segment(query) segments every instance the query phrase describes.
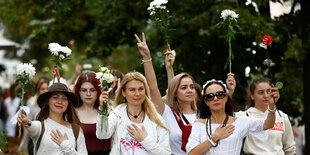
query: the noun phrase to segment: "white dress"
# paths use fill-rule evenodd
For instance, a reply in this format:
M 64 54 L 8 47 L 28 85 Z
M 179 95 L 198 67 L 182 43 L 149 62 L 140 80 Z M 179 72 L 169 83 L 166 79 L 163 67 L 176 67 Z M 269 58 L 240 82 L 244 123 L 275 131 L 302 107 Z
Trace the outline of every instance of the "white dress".
M 226 138 L 220 140 L 217 147 L 212 147 L 204 154 L 207 155 L 213 154 L 218 155 L 238 155 L 240 154 L 243 138 L 249 134 L 253 135 L 254 136 L 262 141 L 266 141 L 268 138 L 268 130 L 265 131 L 263 128 L 264 120 L 246 117 L 239 117 L 232 123 L 235 127 L 233 134 Z M 205 123 L 195 122 L 192 127 L 192 131 L 187 143 L 186 147 L 187 153 L 189 152 L 197 146 L 207 140 L 207 134 L 206 125 Z M 212 132 L 213 134 L 218 126 L 223 124 L 211 124 L 211 125 Z
M 176 120 L 170 107 L 165 104 L 165 109 L 163 115 L 163 117 L 166 123 L 167 129 L 168 127 L 170 131 L 169 140 L 170 145 L 172 153 L 172 154 L 177 155 L 184 155 L 187 153 L 181 149 L 182 141 L 182 132 Z M 184 115 L 189 122 L 190 123 L 192 124 L 197 118 L 197 115 L 195 114 L 184 114 Z M 182 118 L 183 124 L 186 124 L 184 120 Z
M 80 131 L 76 142 L 75 143 L 75 138 L 73 133 L 72 128 L 69 128 L 58 123 L 49 118 L 45 120 L 44 121 L 45 131 L 42 137 L 40 145 L 37 153 L 35 154 L 42 155 L 88 155 L 85 142 L 85 138 L 81 130 Z M 35 146 L 40 136 L 42 130 L 40 121 L 33 121 L 31 127 L 27 128 L 30 136 L 34 142 Z M 60 145 L 56 144 L 51 138 L 51 134 L 52 130 L 56 130 L 57 128 L 62 134 L 66 133 L 68 137 L 68 140 L 64 140 Z M 77 145 L 77 152 L 75 149 L 76 143 Z M 33 147 L 36 148 L 36 146 Z

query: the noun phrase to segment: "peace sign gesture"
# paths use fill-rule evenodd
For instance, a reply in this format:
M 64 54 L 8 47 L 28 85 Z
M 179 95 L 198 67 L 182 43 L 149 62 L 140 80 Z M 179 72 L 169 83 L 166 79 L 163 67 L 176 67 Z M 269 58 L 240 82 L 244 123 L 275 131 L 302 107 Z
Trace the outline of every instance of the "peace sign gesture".
M 143 41 L 141 41 L 139 37 L 138 37 L 136 33 L 135 36 L 135 37 L 137 40 L 138 41 L 137 44 L 138 49 L 144 60 L 147 60 L 151 58 L 151 55 L 148 47 L 146 41 L 145 36 L 143 31 L 142 33 L 142 37 Z

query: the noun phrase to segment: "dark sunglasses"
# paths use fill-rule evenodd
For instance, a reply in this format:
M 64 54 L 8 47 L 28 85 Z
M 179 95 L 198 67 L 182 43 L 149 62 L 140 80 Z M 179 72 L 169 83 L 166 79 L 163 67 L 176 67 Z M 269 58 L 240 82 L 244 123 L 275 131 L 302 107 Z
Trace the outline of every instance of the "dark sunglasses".
M 227 94 L 223 91 L 219 91 L 214 94 L 212 93 L 207 94 L 204 96 L 204 100 L 211 101 L 213 101 L 215 97 L 215 96 L 219 99 L 223 99 L 226 95 Z

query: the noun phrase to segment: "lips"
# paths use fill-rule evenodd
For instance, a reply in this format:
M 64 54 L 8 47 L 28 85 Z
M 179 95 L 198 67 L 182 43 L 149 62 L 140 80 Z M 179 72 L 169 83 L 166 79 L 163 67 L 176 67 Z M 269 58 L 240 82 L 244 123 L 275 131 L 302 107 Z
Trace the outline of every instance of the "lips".
M 214 103 L 213 106 L 219 106 L 221 104 L 219 103 Z
M 62 106 L 55 105 L 56 108 L 58 109 L 62 109 L 64 107 Z

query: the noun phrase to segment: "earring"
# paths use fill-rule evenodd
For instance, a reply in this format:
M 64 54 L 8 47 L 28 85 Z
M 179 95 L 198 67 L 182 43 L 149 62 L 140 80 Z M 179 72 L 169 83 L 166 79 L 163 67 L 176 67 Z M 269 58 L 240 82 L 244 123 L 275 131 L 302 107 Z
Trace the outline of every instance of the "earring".
M 123 102 L 127 102 L 127 100 L 125 96 L 123 99 Z

